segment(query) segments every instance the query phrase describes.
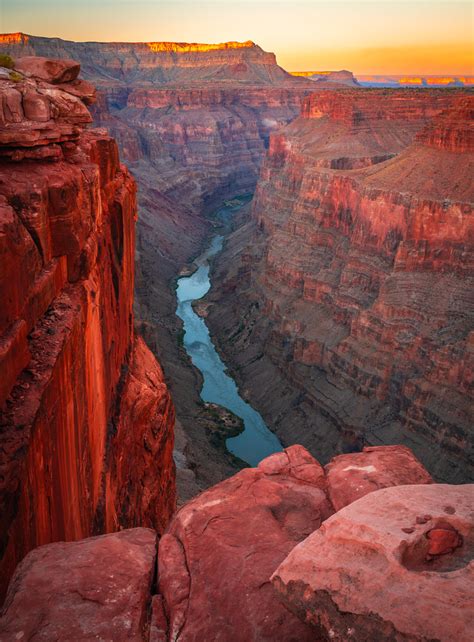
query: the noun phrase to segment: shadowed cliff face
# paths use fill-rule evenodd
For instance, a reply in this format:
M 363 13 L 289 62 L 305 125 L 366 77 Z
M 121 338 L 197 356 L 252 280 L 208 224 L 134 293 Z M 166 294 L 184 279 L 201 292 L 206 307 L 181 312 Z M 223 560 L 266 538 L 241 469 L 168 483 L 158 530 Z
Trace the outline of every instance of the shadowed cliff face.
M 220 285 L 208 318 L 226 353 L 232 355 L 239 381 L 260 410 L 285 444 L 300 441 L 325 460 L 334 452 L 360 448 L 361 444 L 406 443 L 439 479 L 458 482 L 472 478 L 472 334 L 474 307 L 472 188 L 473 154 L 472 97 L 442 93 L 360 92 L 329 92 L 307 98 L 300 117 L 271 139 L 270 150 L 260 176 L 253 207 L 253 223 L 234 234 L 215 279 Z M 249 382 L 257 377 L 260 384 L 258 389 Z
M 14 81 L 1 79 L 0 188 L 0 284 L 2 307 L 0 318 L 0 360 L 2 375 L 0 391 L 0 441 L 1 577 L 4 584 L 20 559 L 33 547 L 52 541 L 77 539 L 97 532 L 110 531 L 139 523 L 163 530 L 175 507 L 174 465 L 172 460 L 174 411 L 160 367 L 140 337 L 134 335 L 133 311 L 136 186 L 128 171 L 120 164 L 116 143 L 102 130 L 84 132 L 84 127 L 91 119 L 82 99 L 91 102 L 91 88 L 74 79 L 80 68 L 75 64 L 35 59 L 31 66 L 24 61 L 17 69 L 34 74 Z M 141 491 L 143 479 L 147 481 L 145 494 Z M 64 81 L 66 71 L 72 77 Z

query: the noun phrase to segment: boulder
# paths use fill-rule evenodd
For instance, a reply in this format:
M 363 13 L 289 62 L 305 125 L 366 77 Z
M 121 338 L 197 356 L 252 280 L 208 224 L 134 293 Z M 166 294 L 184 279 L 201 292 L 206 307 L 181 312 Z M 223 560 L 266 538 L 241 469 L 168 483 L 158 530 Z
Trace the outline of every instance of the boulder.
M 68 84 L 52 85 L 34 78 L 25 78 L 18 81 L 8 80 L 0 81 L 0 156 L 16 161 L 27 159 L 44 160 L 59 160 L 63 158 L 62 144 L 72 143 L 76 146 L 84 127 L 93 120 L 86 106 L 94 101 L 95 95 L 93 87 L 87 82 L 77 80 Z
M 78 77 L 80 70 L 80 64 L 76 61 L 68 59 L 58 60 L 60 59 L 51 59 L 39 56 L 28 56 L 15 59 L 15 69 L 28 76 L 34 77 L 52 84 L 65 83 L 73 81 Z
M 325 468 L 328 484 L 328 493 L 335 510 L 337 511 L 367 494 L 381 488 L 404 485 L 432 483 L 432 478 L 424 467 L 417 459 L 409 448 L 399 445 L 391 446 L 365 447 L 362 452 L 342 455 L 333 458 Z
M 136 528 L 111 534 L 68 543 L 60 542 L 39 547 L 28 554 L 18 567 L 10 584 L 0 624 L 0 640 L 64 640 L 143 641 L 148 616 L 147 612 L 155 566 L 157 535 L 150 529 Z
M 273 575 L 272 581 L 285 603 L 306 622 L 315 626 L 315 635 L 325 639 L 360 642 L 370 640 L 465 642 L 472 640 L 474 621 L 474 515 L 472 510 L 474 499 L 474 485 L 459 485 L 429 484 L 387 488 L 371 493 L 336 513 L 317 531 L 293 549 Z
M 314 630 L 287 611 L 275 594 L 269 581 L 271 574 L 292 548 L 313 531 L 333 512 L 323 487 L 325 483 L 323 469 L 302 446 L 293 446 L 264 460 L 257 468 L 244 470 L 203 493 L 183 507 L 172 521 L 167 533 L 160 542 L 158 568 L 159 590 L 165 601 L 169 622 L 169 637 L 184 642 L 188 640 L 230 640 L 234 642 L 271 641 L 300 642 L 314 640 Z

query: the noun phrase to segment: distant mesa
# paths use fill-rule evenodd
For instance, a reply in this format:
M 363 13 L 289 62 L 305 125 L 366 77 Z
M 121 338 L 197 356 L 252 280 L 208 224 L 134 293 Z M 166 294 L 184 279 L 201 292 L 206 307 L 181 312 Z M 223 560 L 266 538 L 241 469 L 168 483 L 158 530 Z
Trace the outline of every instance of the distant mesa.
M 355 75 L 351 72 L 347 70 L 341 70 L 339 71 L 294 71 L 290 72 L 292 76 L 308 78 L 322 84 L 335 83 L 344 84 L 350 86 L 391 88 L 404 87 L 412 87 L 417 88 L 430 87 L 434 88 L 439 87 L 470 87 L 474 86 L 474 76 L 450 75 L 451 76 L 431 75 L 382 75 L 360 74 Z
M 277 64 L 275 54 L 264 50 L 252 41 L 239 42 L 233 41 L 221 43 L 149 42 L 80 42 L 15 33 L 0 35 L 0 53 L 5 53 L 15 58 L 29 56 L 42 56 L 48 58 L 64 58 L 73 59 L 80 63 L 83 76 L 86 80 L 92 80 L 99 89 L 117 82 L 125 86 L 141 84 L 157 86 L 200 86 L 212 83 L 219 84 L 236 83 L 261 86 L 284 85 L 301 88 L 310 81 L 294 77 Z
M 294 76 L 308 78 L 322 84 L 333 83 L 341 84 L 353 87 L 359 86 L 359 84 L 353 73 L 347 70 L 340 70 L 338 71 L 303 71 L 289 72 Z
M 28 42 L 29 36 L 19 32 L 15 33 L 0 34 L 0 43 L 9 44 L 25 44 Z
M 357 75 L 357 80 L 360 85 L 364 87 L 385 87 L 389 88 L 404 87 L 413 87 L 417 88 L 430 87 L 470 87 L 474 86 L 474 76 L 463 76 L 453 75 L 449 76 L 425 75 L 363 75 Z

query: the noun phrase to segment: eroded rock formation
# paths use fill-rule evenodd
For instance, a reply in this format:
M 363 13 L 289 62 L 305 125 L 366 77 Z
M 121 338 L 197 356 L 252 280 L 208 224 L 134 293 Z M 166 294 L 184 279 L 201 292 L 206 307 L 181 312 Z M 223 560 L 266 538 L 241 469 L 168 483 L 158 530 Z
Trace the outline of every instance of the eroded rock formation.
M 18 561 L 33 547 L 52 541 L 78 539 L 92 534 L 140 524 L 162 531 L 175 507 L 174 463 L 172 458 L 174 410 L 160 367 L 139 336 L 135 336 L 133 311 L 136 186 L 127 169 L 120 164 L 116 142 L 102 130 L 85 132 L 84 127 L 91 119 L 82 99 L 90 103 L 92 87 L 77 80 L 78 63 L 45 61 L 35 58 L 20 61 L 14 77 L 0 80 L 0 155 L 2 159 L 0 167 L 0 290 L 3 295 L 0 316 L 1 412 L 0 419 L 1 459 L 0 511 L 1 572 L 3 588 Z
M 174 314 L 176 307 L 173 282 L 182 267 L 199 254 L 210 231 L 210 222 L 204 217 L 225 199 L 253 192 L 271 132 L 292 120 L 299 113 L 303 97 L 315 87 L 312 81 L 292 77 L 277 65 L 274 56 L 251 42 L 204 45 L 176 43 L 81 43 L 17 34 L 0 36 L 0 51 L 11 54 L 15 58 L 35 55 L 78 60 L 81 64 L 84 77 L 98 87 L 98 99 L 92 110 L 95 124 L 106 128 L 117 140 L 121 154 L 139 184 L 139 219 L 137 227 L 136 311 L 140 331 L 164 368 L 178 412 L 177 428 L 180 466 L 178 477 L 181 495 L 185 498 L 231 474 L 236 469 L 233 461 L 211 443 L 208 430 L 213 421 L 199 404 L 200 377 L 178 345 L 180 327 Z
M 294 446 L 263 460 L 257 468 L 244 470 L 200 495 L 179 510 L 159 542 L 157 576 L 154 581 L 155 533 L 146 529 L 137 529 L 68 544 L 51 544 L 31 552 L 18 568 L 10 586 L 0 626 L 0 636 L 7 641 L 35 635 L 40 639 L 83 639 L 171 641 L 221 640 L 225 642 L 279 642 L 351 639 L 360 642 L 370 639 L 425 640 L 469 639 L 469 604 L 474 591 L 472 575 L 472 516 L 466 512 L 474 488 L 424 484 L 430 477 L 409 451 L 402 447 L 389 447 L 346 456 L 346 465 L 358 470 L 368 495 L 335 514 L 330 501 L 332 479 L 302 446 Z M 388 479 L 395 463 L 405 461 L 397 478 Z M 404 485 L 416 478 L 422 485 Z M 392 483 L 403 486 L 376 490 Z
M 157 536 L 152 529 L 136 528 L 69 543 L 60 542 L 40 547 L 31 552 L 18 567 L 4 606 L 4 614 L 0 621 L 0 638 L 5 641 L 18 639 L 59 640 L 87 640 L 98 639 L 117 642 L 132 640 L 136 642 L 148 639 L 148 613 L 151 591 L 155 576 Z
M 416 458 L 408 447 L 396 446 L 382 446 L 380 447 L 365 447 L 362 452 L 336 456 L 325 468 L 328 484 L 329 497 L 334 508 L 337 511 L 369 493 L 377 489 L 394 486 L 418 484 L 427 484 L 432 482 L 431 476 Z
M 333 511 L 325 491 L 324 469 L 302 447 L 295 446 L 268 458 L 255 469 L 245 469 L 233 477 L 208 490 L 184 506 L 175 517 L 159 545 L 159 590 L 164 598 L 169 619 L 169 638 L 183 640 L 280 640 L 295 641 L 312 640 L 313 632 L 296 618 L 291 616 L 275 597 L 268 578 L 278 559 L 283 559 L 296 544 L 317 528 Z
M 344 641 L 351 640 L 357 641 L 383 639 L 404 640 L 431 640 L 468 642 L 472 638 L 474 582 L 472 502 L 474 495 L 474 486 L 422 485 L 394 487 L 371 493 L 335 514 L 322 527 L 294 549 L 273 575 L 272 580 L 287 605 L 305 621 L 314 625 L 316 638 Z
M 338 71 L 316 71 L 294 72 L 290 72 L 293 76 L 310 78 L 320 84 L 336 87 L 338 84 L 350 87 L 357 87 L 359 84 L 353 73 L 347 70 L 340 70 Z
M 364 445 L 403 443 L 411 447 L 438 480 L 465 481 L 473 478 L 473 331 L 474 305 L 473 236 L 473 98 L 454 92 L 347 91 L 318 93 L 305 100 L 301 117 L 271 138 L 269 153 L 260 176 L 253 207 L 253 223 L 234 233 L 213 280 L 220 286 L 211 297 L 208 320 L 227 356 L 231 355 L 237 380 L 285 444 L 298 440 L 325 462 L 334 453 L 360 449 Z M 248 384 L 258 379 L 259 387 Z

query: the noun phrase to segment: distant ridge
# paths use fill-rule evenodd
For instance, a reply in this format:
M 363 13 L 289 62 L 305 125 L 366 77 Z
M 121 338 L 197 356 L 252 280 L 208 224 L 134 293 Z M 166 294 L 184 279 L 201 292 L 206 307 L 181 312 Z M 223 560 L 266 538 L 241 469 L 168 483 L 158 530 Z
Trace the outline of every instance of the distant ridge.
M 352 72 L 344 69 L 345 70 L 333 71 L 309 71 L 290 72 L 292 76 L 308 78 L 319 83 L 336 83 L 353 87 L 355 87 L 359 85 Z
M 339 71 L 290 71 L 289 73 L 294 76 L 308 78 L 318 81 L 331 81 L 344 82 L 340 75 L 351 75 L 355 83 L 363 87 L 432 87 L 474 87 L 474 76 L 452 74 L 450 75 L 409 75 L 405 74 L 393 75 L 355 74 L 345 70 Z
M 300 86 L 304 79 L 296 79 L 279 66 L 273 53 L 266 52 L 251 40 L 240 42 L 233 41 L 221 43 L 149 42 L 81 42 L 37 36 L 17 32 L 0 35 L 0 51 L 16 57 L 36 55 L 52 58 L 71 58 L 81 63 L 83 77 L 99 84 L 112 82 L 127 85 L 139 82 L 157 85 L 187 85 L 213 82 L 219 83 L 234 82 L 259 85 L 287 84 Z
M 118 44 L 133 45 L 143 45 L 148 46 L 151 51 L 158 52 L 166 52 L 170 51 L 181 52 L 203 52 L 230 49 L 240 49 L 258 47 L 254 42 L 250 40 L 243 42 L 231 41 L 220 43 L 195 43 L 164 41 L 133 41 L 129 42 L 115 41 L 106 42 L 94 41 L 73 41 L 64 39 L 57 37 L 52 38 L 39 36 L 32 36 L 19 31 L 12 33 L 8 33 L 0 34 L 0 43 L 11 44 L 27 44 L 30 39 L 55 40 L 66 43 L 85 44 L 93 44 L 114 45 Z
M 362 86 L 369 87 L 428 87 L 470 87 L 474 86 L 474 76 L 460 75 L 455 74 L 449 75 L 409 75 L 405 74 L 395 75 L 381 75 L 359 74 L 357 79 Z

